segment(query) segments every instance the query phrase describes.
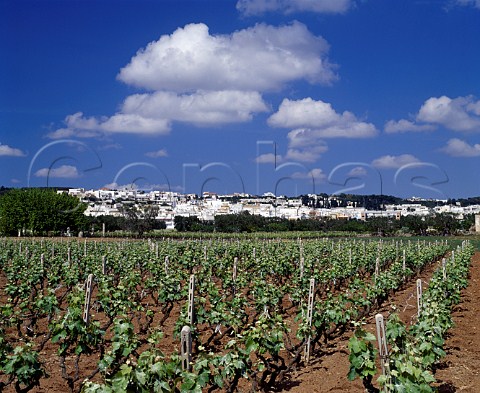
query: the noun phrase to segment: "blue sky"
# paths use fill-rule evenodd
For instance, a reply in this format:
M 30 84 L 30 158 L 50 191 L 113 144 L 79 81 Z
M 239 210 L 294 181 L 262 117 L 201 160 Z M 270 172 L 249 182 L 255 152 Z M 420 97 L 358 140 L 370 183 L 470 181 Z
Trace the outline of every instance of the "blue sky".
M 156 0 L 124 0 L 54 1 L 0 0 L 0 185 L 8 187 L 38 186 L 119 187 L 127 186 L 145 189 L 162 189 L 199 194 L 203 191 L 288 194 L 349 192 L 362 194 L 380 193 L 409 197 L 454 198 L 480 195 L 480 0 Z

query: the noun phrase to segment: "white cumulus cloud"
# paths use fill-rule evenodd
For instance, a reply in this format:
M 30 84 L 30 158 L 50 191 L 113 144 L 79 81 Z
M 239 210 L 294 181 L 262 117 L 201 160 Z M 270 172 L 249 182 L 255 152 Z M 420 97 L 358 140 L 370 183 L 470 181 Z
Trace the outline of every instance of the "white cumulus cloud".
M 480 132 L 480 100 L 475 100 L 473 96 L 468 96 L 453 98 L 444 95 L 440 97 L 431 97 L 424 102 L 416 115 L 415 122 L 403 119 L 398 121 L 392 120 L 388 121 L 385 126 L 385 132 L 390 133 L 429 131 L 433 130 L 441 126 L 453 131 L 464 132 Z
M 115 182 L 111 182 L 113 183 L 108 183 L 103 186 L 103 188 L 111 190 L 118 190 L 125 191 L 134 190 L 138 190 L 138 185 L 134 183 L 128 184 L 119 184 Z
M 264 153 L 266 154 L 262 154 L 257 157 L 256 156 L 255 162 L 261 164 L 277 164 L 281 162 L 282 160 L 282 156 L 277 154 L 278 155 L 276 155 L 272 153 Z
M 117 79 L 131 85 L 153 90 L 165 90 L 179 92 L 189 92 L 199 90 L 241 90 L 254 91 L 277 90 L 286 83 L 297 80 L 306 79 L 313 83 L 331 83 L 336 77 L 333 68 L 327 58 L 328 44 L 323 38 L 314 36 L 302 23 L 296 22 L 289 25 L 277 27 L 259 23 L 253 27 L 235 32 L 230 35 L 210 35 L 208 26 L 204 24 L 190 24 L 178 29 L 170 35 L 164 35 L 136 53 L 128 65 L 121 69 Z
M 420 160 L 414 156 L 410 154 L 403 154 L 398 156 L 390 155 L 385 155 L 376 159 L 372 161 L 372 166 L 377 168 L 390 169 L 395 169 L 400 168 L 405 165 L 413 163 L 420 162 Z
M 328 152 L 328 147 L 326 143 L 322 141 L 316 141 L 316 143 L 309 146 L 303 146 L 298 148 L 294 148 L 290 147 L 287 150 L 286 159 L 290 161 L 309 162 L 314 162 L 318 160 L 327 150 Z
M 327 178 L 327 176 L 323 171 L 323 170 L 319 168 L 315 168 L 307 172 L 296 172 L 292 174 L 292 178 L 297 179 L 313 179 L 317 182 L 325 182 Z
M 271 127 L 288 128 L 294 128 L 288 134 L 288 149 L 285 158 L 291 160 L 305 162 L 315 162 L 329 149 L 324 139 L 337 138 L 367 138 L 376 136 L 379 132 L 374 125 L 358 119 L 354 114 L 348 111 L 341 113 L 336 112 L 331 104 L 308 97 L 303 99 L 297 100 L 284 99 L 280 105 L 278 111 L 270 116 L 267 122 Z
M 268 125 L 275 127 L 293 128 L 302 127 L 322 127 L 337 122 L 341 116 L 332 108 L 331 104 L 320 101 L 316 101 L 309 97 L 299 100 L 284 99 L 281 104 L 277 112 L 270 116 L 268 120 Z
M 259 15 L 268 12 L 281 12 L 287 14 L 298 12 L 331 13 L 344 13 L 352 7 L 352 0 L 239 0 L 237 3 L 237 9 L 242 13 L 246 15 Z
M 480 0 L 456 0 L 454 4 L 461 6 L 471 6 L 475 8 L 480 9 Z
M 432 131 L 436 129 L 436 126 L 429 124 L 417 124 L 413 122 L 408 120 L 403 119 L 398 121 L 391 120 L 386 123 L 384 128 L 385 132 L 390 134 L 394 133 L 415 132 Z
M 43 168 L 36 171 L 34 175 L 37 177 L 62 178 L 79 178 L 80 174 L 75 166 L 67 165 L 62 165 L 56 168 Z
M 446 146 L 439 150 L 451 156 L 456 157 L 476 157 L 480 156 L 480 144 L 471 145 L 466 142 L 462 140 L 457 138 L 453 138 L 448 141 Z
M 475 101 L 472 96 L 463 97 L 459 97 L 452 99 L 446 96 L 439 97 L 430 97 L 421 107 L 417 116 L 418 121 L 440 125 L 445 127 L 454 131 L 461 131 L 480 132 L 480 101 Z
M 364 138 L 376 136 L 378 132 L 374 125 L 357 119 L 355 115 L 347 110 L 342 113 L 336 112 L 330 104 L 319 100 L 317 101 L 309 98 L 298 100 L 294 100 L 284 99 L 277 112 L 270 116 L 268 120 L 268 124 L 274 127 L 291 128 L 297 128 L 289 133 L 290 140 L 296 140 L 298 144 L 307 145 L 313 140 L 320 138 Z
M 99 122 L 99 128 L 100 130 L 112 133 L 129 133 L 157 135 L 164 135 L 169 133 L 170 129 L 170 121 L 166 119 L 158 119 L 145 117 L 135 113 L 118 113 L 111 117 L 104 120 L 102 118 Z
M 267 106 L 258 92 L 252 91 L 199 91 L 193 94 L 184 94 L 180 95 L 170 92 L 159 91 L 152 94 L 138 94 L 127 97 L 122 108 L 122 112 L 152 119 L 168 119 L 168 121 L 175 121 L 186 122 L 198 125 L 223 124 L 237 122 L 245 122 L 251 120 L 254 113 L 269 111 Z
M 145 156 L 152 158 L 156 158 L 167 157 L 168 155 L 168 153 L 166 149 L 161 149 L 159 150 L 145 153 Z
M 26 154 L 21 150 L 17 148 L 9 147 L 11 146 L 5 145 L 0 143 L 0 156 L 20 157 L 26 156 Z
M 352 177 L 363 177 L 367 175 L 368 173 L 366 169 L 364 167 L 358 166 L 359 167 L 355 167 L 350 171 L 348 172 L 347 176 Z
M 105 133 L 113 134 L 116 133 L 128 133 L 148 135 L 167 135 L 170 131 L 170 121 L 166 119 L 157 119 L 145 117 L 134 113 L 118 113 L 110 117 L 103 117 L 99 118 L 93 117 L 86 117 L 81 111 L 74 114 L 68 115 L 65 119 L 66 127 L 58 129 L 46 135 L 52 139 L 58 139 L 74 137 L 83 138 L 87 138 L 98 137 Z
M 102 134 L 98 131 L 87 130 L 75 128 L 60 128 L 47 134 L 47 137 L 51 139 L 66 139 L 74 137 L 81 138 L 91 138 L 100 136 Z M 83 113 L 79 112 L 75 114 L 66 116 L 73 116 L 79 114 L 83 117 Z
M 317 141 L 317 143 L 313 145 L 309 146 L 304 146 L 297 148 L 288 148 L 285 155 L 276 154 L 270 153 L 263 154 L 259 156 L 255 159 L 255 162 L 261 164 L 278 164 L 286 162 L 306 162 L 311 163 L 317 161 L 324 153 L 328 151 L 328 145 L 323 141 Z

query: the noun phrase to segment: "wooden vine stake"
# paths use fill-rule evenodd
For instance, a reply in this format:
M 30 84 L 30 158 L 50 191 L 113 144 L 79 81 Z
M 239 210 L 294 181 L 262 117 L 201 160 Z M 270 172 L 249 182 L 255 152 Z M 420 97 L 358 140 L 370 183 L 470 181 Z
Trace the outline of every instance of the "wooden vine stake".
M 382 314 L 376 314 L 375 319 L 376 323 L 377 339 L 379 350 L 380 363 L 382 372 L 382 376 L 383 375 L 389 378 L 388 355 L 388 351 L 384 319 Z
M 72 248 L 68 247 L 67 252 L 67 257 L 68 265 L 72 264 L 71 263 L 71 249 Z
M 194 322 L 194 301 L 195 281 L 195 275 L 192 274 L 190 277 L 189 284 L 188 306 L 188 320 L 190 325 L 193 326 Z
M 309 295 L 308 300 L 307 323 L 308 328 L 310 329 L 312 324 L 313 312 L 314 297 L 315 291 L 315 278 L 311 278 L 310 280 Z M 304 356 L 305 363 L 308 364 L 309 360 L 310 353 L 311 337 L 310 332 L 307 337 Z
M 88 256 L 87 255 L 87 242 L 85 239 L 84 244 L 84 257 Z
M 236 257 L 235 256 L 233 265 L 232 280 L 233 282 L 232 291 L 234 297 L 236 293 L 236 285 L 235 285 L 237 277 L 237 271 L 238 261 L 238 257 Z
M 446 258 L 443 258 L 442 261 L 442 265 L 443 277 L 443 281 L 446 281 L 447 277 L 446 270 Z
M 239 257 L 235 257 L 234 260 L 233 266 L 232 279 L 234 281 L 236 281 L 237 275 L 238 258 Z
M 159 251 L 158 242 L 156 242 L 155 245 L 155 251 L 156 257 L 158 260 L 159 255 Z
M 55 249 L 53 241 L 52 244 L 52 249 L 51 251 L 52 259 L 55 255 Z
M 86 281 L 85 286 L 85 299 L 83 317 L 83 321 L 87 324 L 89 323 L 90 315 L 90 305 L 92 288 L 93 274 L 89 274 Z
M 42 253 L 40 257 L 40 262 L 42 273 L 44 270 L 44 254 Z
M 404 277 L 404 281 L 406 278 L 406 251 L 407 250 L 403 249 L 402 262 L 402 269 Z
M 189 372 L 191 371 L 192 355 L 192 341 L 191 328 L 188 326 L 184 326 L 181 331 L 181 359 L 182 369 Z
M 169 258 L 170 257 L 166 256 L 164 262 L 164 266 L 165 274 L 168 275 L 168 268 L 169 262 Z
M 104 254 L 102 257 L 102 274 L 105 275 L 107 274 L 107 270 L 106 257 Z
M 300 279 L 302 279 L 304 274 L 304 257 L 301 257 L 300 260 Z
M 380 258 L 378 257 L 376 258 L 375 269 L 375 282 L 379 274 L 380 266 Z
M 417 301 L 418 317 L 420 317 L 422 306 L 422 280 L 419 278 L 416 283 L 417 291 Z

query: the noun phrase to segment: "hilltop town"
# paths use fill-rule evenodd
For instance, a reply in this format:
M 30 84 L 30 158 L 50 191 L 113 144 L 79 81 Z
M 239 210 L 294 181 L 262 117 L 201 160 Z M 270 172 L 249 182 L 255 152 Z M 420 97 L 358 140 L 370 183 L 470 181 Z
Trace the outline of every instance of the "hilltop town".
M 141 210 L 148 206 L 155 206 L 157 211 L 156 220 L 163 221 L 168 229 L 173 229 L 175 216 L 196 217 L 202 221 L 210 221 L 220 215 L 247 213 L 269 218 L 276 217 L 289 220 L 310 219 L 349 219 L 364 220 L 375 217 L 387 217 L 397 219 L 403 216 L 426 216 L 445 213 L 451 214 L 461 219 L 468 214 L 480 214 L 480 198 L 472 198 L 459 201 L 415 198 L 403 199 L 394 197 L 374 195 L 374 196 L 310 194 L 296 197 L 276 196 L 272 193 L 266 193 L 260 196 L 245 194 L 233 194 L 221 195 L 205 191 L 201 196 L 168 191 L 145 191 L 133 189 L 124 189 L 114 190 L 110 189 L 88 190 L 81 188 L 58 190 L 77 197 L 88 206 L 84 214 L 91 217 L 108 216 L 121 217 L 125 207 L 134 207 Z

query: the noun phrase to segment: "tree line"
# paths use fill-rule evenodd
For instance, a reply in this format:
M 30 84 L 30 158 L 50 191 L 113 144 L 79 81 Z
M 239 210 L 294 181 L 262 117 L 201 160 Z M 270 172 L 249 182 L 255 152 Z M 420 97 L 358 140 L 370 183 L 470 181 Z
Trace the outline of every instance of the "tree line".
M 340 231 L 373 234 L 383 236 L 391 236 L 399 234 L 426 235 L 430 234 L 445 235 L 452 235 L 459 231 L 469 231 L 474 224 L 474 214 L 465 215 L 462 221 L 449 214 L 438 214 L 425 217 L 417 216 L 403 216 L 398 219 L 394 219 L 386 217 L 375 217 L 365 220 L 347 219 L 309 219 L 289 220 L 284 218 L 253 215 L 248 212 L 237 214 L 218 215 L 211 221 L 202 221 L 195 217 L 175 217 L 175 230 L 182 232 L 224 232 L 228 233 L 253 232 L 313 231 L 328 232 Z

